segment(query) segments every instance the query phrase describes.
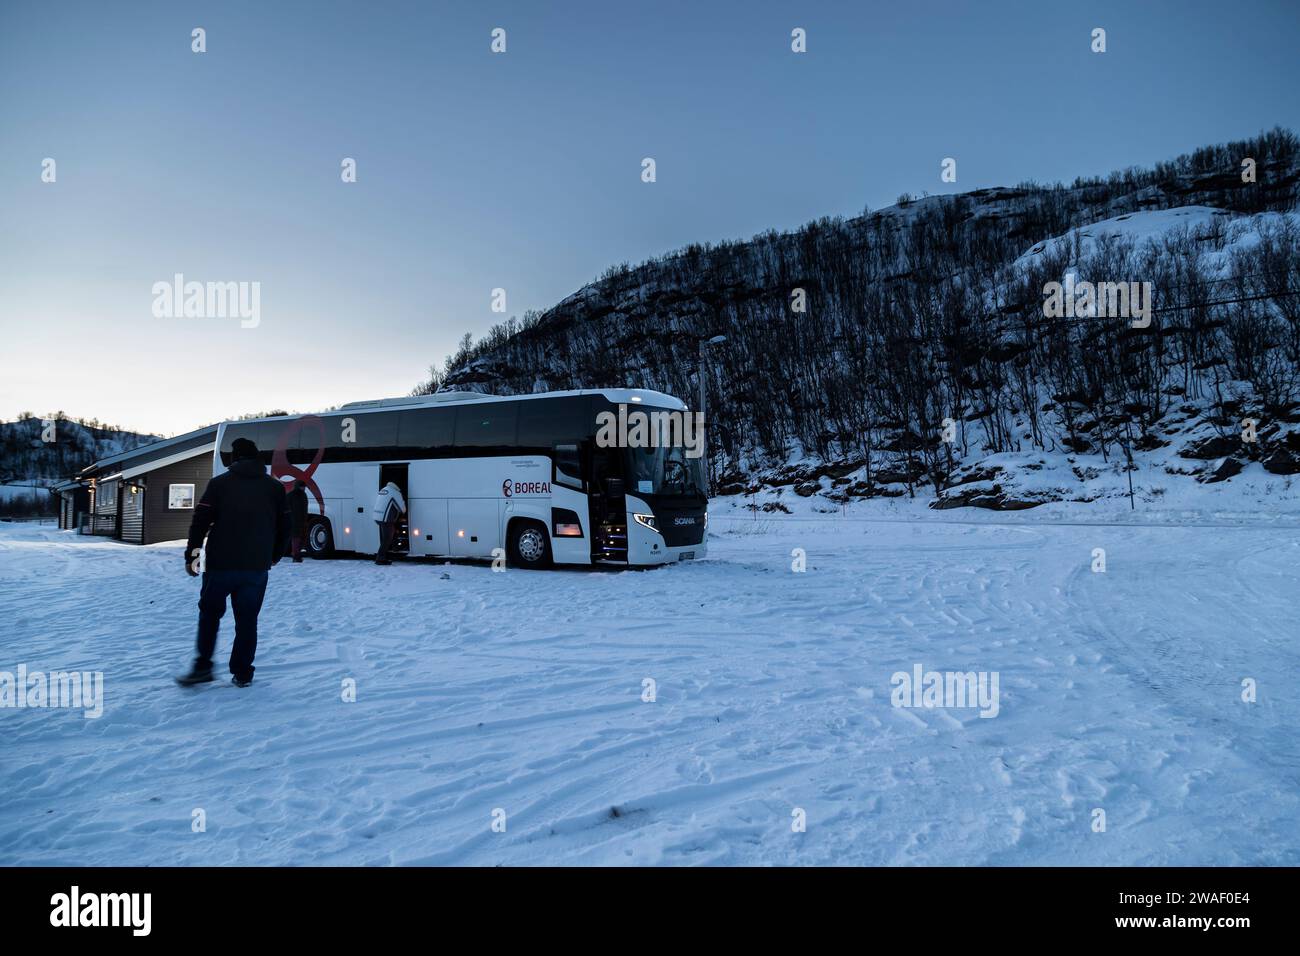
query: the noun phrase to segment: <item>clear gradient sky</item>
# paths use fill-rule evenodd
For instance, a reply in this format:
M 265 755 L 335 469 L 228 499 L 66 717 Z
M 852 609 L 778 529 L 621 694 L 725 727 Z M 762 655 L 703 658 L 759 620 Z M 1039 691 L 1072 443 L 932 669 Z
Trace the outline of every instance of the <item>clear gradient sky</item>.
M 718 241 L 892 203 L 900 193 L 960 191 L 1030 179 L 1052 182 L 1153 161 L 1281 124 L 1300 131 L 1300 3 L 1279 0 L 1096 2 L 706 2 L 105 2 L 36 4 L 0 0 L 0 418 L 56 410 L 168 435 L 253 410 L 306 410 L 409 391 L 467 330 L 478 336 L 504 317 L 490 311 L 492 288 L 507 289 L 508 315 L 549 306 L 617 262 L 641 260 L 695 241 Z M 235 319 L 154 318 L 152 285 L 180 273 L 193 280 L 261 282 L 261 325 L 243 330 Z M 939 182 L 942 158 L 958 159 L 957 184 Z M 790 30 L 807 29 L 808 53 L 791 53 Z M 341 183 L 342 158 L 358 160 L 358 183 Z M 1090 52 L 1090 30 L 1107 29 L 1107 53 Z M 507 30 L 507 53 L 489 52 L 492 28 Z M 207 29 L 207 53 L 191 53 L 191 29 Z M 658 182 L 641 182 L 641 159 L 655 158 Z M 41 183 L 43 158 L 57 160 L 57 183 Z

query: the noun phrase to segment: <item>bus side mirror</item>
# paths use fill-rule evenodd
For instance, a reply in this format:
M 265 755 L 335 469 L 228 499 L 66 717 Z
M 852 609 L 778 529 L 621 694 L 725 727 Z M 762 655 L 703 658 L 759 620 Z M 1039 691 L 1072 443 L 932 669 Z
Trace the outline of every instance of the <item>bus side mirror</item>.
M 607 478 L 605 481 L 605 491 L 607 496 L 611 498 L 623 497 L 624 493 L 624 481 L 620 478 Z

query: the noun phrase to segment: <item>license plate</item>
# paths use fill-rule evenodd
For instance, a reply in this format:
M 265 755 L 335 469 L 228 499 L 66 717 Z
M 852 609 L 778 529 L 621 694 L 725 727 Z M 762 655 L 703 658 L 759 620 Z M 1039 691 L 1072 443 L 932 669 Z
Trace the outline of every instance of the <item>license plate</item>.
M 679 557 L 679 561 L 692 560 L 695 558 L 695 551 L 687 551 L 681 553 Z

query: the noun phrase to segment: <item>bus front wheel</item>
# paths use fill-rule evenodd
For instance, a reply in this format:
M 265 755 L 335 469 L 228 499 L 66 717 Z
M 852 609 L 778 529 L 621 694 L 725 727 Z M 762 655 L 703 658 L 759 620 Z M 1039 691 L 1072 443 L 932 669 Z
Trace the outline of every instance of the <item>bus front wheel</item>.
M 552 562 L 551 548 L 545 526 L 538 522 L 526 520 L 516 520 L 510 525 L 508 533 L 508 556 L 513 566 L 532 569 L 549 567 Z
M 325 558 L 330 556 L 333 552 L 332 532 L 328 521 L 324 519 L 315 519 L 308 527 L 306 538 L 306 551 L 312 558 Z

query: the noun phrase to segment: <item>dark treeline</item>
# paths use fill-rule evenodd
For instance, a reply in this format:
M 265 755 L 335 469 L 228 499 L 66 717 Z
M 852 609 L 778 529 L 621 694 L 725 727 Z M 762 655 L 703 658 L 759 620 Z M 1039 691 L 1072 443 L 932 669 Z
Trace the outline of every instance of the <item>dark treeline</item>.
M 619 266 L 549 310 L 500 325 L 478 344 L 465 337 L 459 350 L 416 391 L 462 388 L 508 393 L 604 386 L 655 388 L 692 401 L 698 389 L 699 340 L 724 335 L 705 361 L 713 453 L 722 472 L 749 472 L 795 453 L 894 469 L 904 461 L 908 480 L 926 480 L 941 489 L 961 457 L 1034 448 L 1110 454 L 1140 446 L 1172 405 L 1203 398 L 1230 412 L 1226 383 L 1249 382 L 1265 415 L 1285 416 L 1300 397 L 1300 234 L 1292 217 L 1268 215 L 1246 221 L 1252 233 L 1243 241 L 1243 214 L 1291 212 L 1300 193 L 1300 145 L 1291 132 L 1277 129 L 1248 140 L 1204 149 L 1148 170 L 1133 169 L 1068 185 L 1029 185 L 918 199 L 851 219 L 821 219 L 791 233 L 768 232 L 747 241 L 693 246 L 635 267 Z M 1043 315 L 1044 283 L 1060 279 L 1069 266 L 1082 281 L 1150 281 L 1156 313 L 1145 331 L 1119 319 L 1049 319 Z M 1044 242 L 1105 218 L 1188 205 L 1212 206 L 1230 212 L 1138 247 L 1131 241 L 1102 242 L 1080 259 L 1078 234 L 1056 244 Z M 952 419 L 956 443 L 939 443 L 945 419 Z M 1243 182 L 1242 161 L 1255 161 L 1255 182 Z M 795 311 L 800 289 L 807 311 Z

